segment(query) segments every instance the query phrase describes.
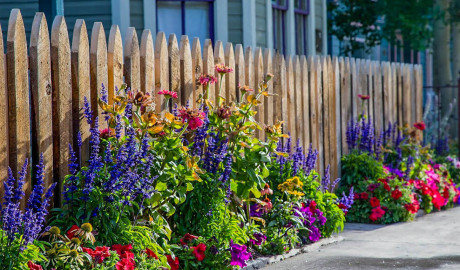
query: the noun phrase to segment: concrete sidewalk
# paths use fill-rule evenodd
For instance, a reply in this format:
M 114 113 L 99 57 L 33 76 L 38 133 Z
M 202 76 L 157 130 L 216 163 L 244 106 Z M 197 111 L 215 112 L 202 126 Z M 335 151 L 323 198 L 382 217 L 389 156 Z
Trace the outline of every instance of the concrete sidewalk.
M 276 264 L 265 267 L 264 270 L 302 269 L 333 269 L 348 270 L 363 269 L 367 270 L 382 269 L 460 269 L 460 206 L 456 208 L 423 216 L 412 222 L 389 225 L 347 224 L 343 233 L 339 234 L 345 239 L 343 241 L 323 247 L 310 253 L 305 253 Z

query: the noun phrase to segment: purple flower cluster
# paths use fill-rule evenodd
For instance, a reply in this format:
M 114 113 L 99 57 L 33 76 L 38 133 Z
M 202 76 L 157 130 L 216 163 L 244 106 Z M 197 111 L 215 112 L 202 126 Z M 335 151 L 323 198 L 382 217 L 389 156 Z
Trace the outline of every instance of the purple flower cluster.
M 325 171 L 321 181 L 321 190 L 323 193 L 329 190 L 330 180 L 330 165 L 328 165 Z
M 55 183 L 51 185 L 45 195 L 44 178 L 44 167 L 43 156 L 41 155 L 39 163 L 37 166 L 36 183 L 29 198 L 24 213 L 20 208 L 20 203 L 25 194 L 23 190 L 24 180 L 27 173 L 28 163 L 27 158 L 18 176 L 17 182 L 10 168 L 8 168 L 8 179 L 4 183 L 4 202 L 1 208 L 1 218 L 0 222 L 2 230 L 5 232 L 8 238 L 9 244 L 21 235 L 22 239 L 20 250 L 24 250 L 29 243 L 36 239 L 43 231 L 43 227 L 48 211 L 49 203 L 53 193 Z
M 247 245 L 243 245 L 235 244 L 232 239 L 231 241 L 230 239 L 230 244 L 231 260 L 230 264 L 234 266 L 239 266 L 242 268 L 246 266 L 246 261 L 247 261 L 252 257 L 251 253 L 247 251 Z
M 344 213 L 346 214 L 348 211 L 352 206 L 354 202 L 354 193 L 353 186 L 352 188 L 351 186 L 348 197 L 343 191 L 342 197 L 337 200 L 337 202 Z
M 446 137 L 436 139 L 433 137 L 431 145 L 432 149 L 436 151 L 434 152 L 438 155 L 444 156 L 448 155 L 450 149 L 449 148 L 449 143 L 448 136 L 444 136 Z
M 407 159 L 406 164 L 405 179 L 408 180 L 409 180 L 411 171 L 411 168 L 414 162 L 414 158 L 410 155 Z
M 257 232 L 256 231 L 253 235 L 253 239 L 250 239 L 250 243 L 253 243 L 251 244 L 259 246 L 261 245 L 266 241 L 267 237 L 267 236 L 261 233 Z
M 314 201 L 310 201 L 308 205 L 303 202 L 301 207 L 297 207 L 297 206 L 293 208 L 294 216 L 299 217 L 302 221 L 304 226 L 310 231 L 308 237 L 310 242 L 314 242 L 318 241 L 321 237 L 321 232 L 319 228 L 320 226 L 324 226 L 327 220 L 322 211 L 316 208 L 316 204 Z
M 281 139 L 278 143 L 277 148 L 277 152 L 289 153 L 289 157 L 285 157 L 281 155 L 276 156 L 276 161 L 280 166 L 280 175 L 283 175 L 284 171 L 287 162 L 292 162 L 292 176 L 298 175 L 300 169 L 302 169 L 305 175 L 308 176 L 315 166 L 317 158 L 318 152 L 317 150 L 313 150 L 311 143 L 307 153 L 305 156 L 303 148 L 300 144 L 300 140 L 296 141 L 296 146 L 293 152 L 291 150 L 290 152 L 291 142 L 290 138 L 288 138 L 285 144 L 281 143 Z
M 219 133 L 210 132 L 207 141 L 207 146 L 206 150 L 204 154 L 203 167 L 207 172 L 214 174 L 218 171 L 220 164 L 223 160 L 227 153 L 228 143 L 228 138 L 221 139 Z

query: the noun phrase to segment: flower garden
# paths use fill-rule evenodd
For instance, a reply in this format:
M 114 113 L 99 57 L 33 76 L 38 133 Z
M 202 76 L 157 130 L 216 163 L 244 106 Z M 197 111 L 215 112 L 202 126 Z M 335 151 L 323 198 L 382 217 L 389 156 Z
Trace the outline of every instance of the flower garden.
M 43 181 L 45 164 L 41 161 L 34 171 L 35 184 L 29 197 L 25 203 L 23 187 L 28 168 L 28 159 L 15 180 L 11 171 L 4 185 L 4 201 L 1 208 L 0 269 L 234 269 L 246 266 L 249 260 L 262 256 L 285 253 L 294 248 L 314 242 L 342 231 L 345 221 L 385 224 L 413 220 L 420 209 L 428 213 L 454 206 L 460 194 L 455 182 L 460 174 L 460 160 L 446 155 L 447 147 L 437 142 L 438 149 L 431 149 L 423 140 L 424 122 L 415 123 L 414 127 L 391 125 L 380 133 L 374 132 L 371 118 L 364 114 L 348 124 L 347 135 L 348 153 L 342 157 L 342 179 L 330 179 L 328 165 L 323 176 L 318 173 L 316 161 L 318 152 L 312 146 L 306 150 L 282 131 L 282 122 L 263 127 L 255 120 L 256 110 L 262 99 L 274 95 L 266 90 L 274 75 L 268 73 L 255 90 L 241 85 L 239 102 L 229 103 L 220 96 L 215 105 L 208 97 L 210 85 L 219 85 L 232 68 L 217 64 L 215 70 L 219 77 L 201 75 L 199 83 L 205 90 L 194 105 L 178 106 L 175 102 L 178 93 L 166 90 L 155 93 L 164 97 L 172 113 L 156 114 L 153 96 L 121 86 L 110 103 L 104 85 L 98 103 L 104 121 L 93 114 L 90 103 L 86 99 L 83 110 L 91 131 L 89 160 L 80 160 L 82 141 L 78 141 L 78 148 L 70 148 L 69 173 L 63 180 L 63 204 L 51 207 L 54 185 L 46 189 Z M 260 140 L 254 133 L 264 128 L 267 140 Z M 364 104 L 369 96 L 360 96 Z

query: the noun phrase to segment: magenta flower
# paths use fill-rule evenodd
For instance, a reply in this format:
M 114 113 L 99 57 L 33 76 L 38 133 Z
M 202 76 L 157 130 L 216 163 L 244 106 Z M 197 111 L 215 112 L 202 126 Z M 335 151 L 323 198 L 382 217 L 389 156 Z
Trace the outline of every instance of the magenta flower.
M 253 234 L 254 239 L 250 239 L 250 242 L 254 245 L 255 245 L 259 246 L 265 242 L 267 238 L 264 234 L 257 232 Z
M 166 90 L 161 90 L 157 93 L 160 95 L 163 95 L 168 98 L 172 98 L 170 97 L 177 99 L 178 97 L 177 92 Z
M 244 267 L 247 265 L 246 262 L 248 260 L 253 256 L 250 252 L 247 252 L 247 247 L 246 245 L 242 245 L 234 244 L 232 239 L 230 242 L 231 262 L 230 264 L 236 266 Z

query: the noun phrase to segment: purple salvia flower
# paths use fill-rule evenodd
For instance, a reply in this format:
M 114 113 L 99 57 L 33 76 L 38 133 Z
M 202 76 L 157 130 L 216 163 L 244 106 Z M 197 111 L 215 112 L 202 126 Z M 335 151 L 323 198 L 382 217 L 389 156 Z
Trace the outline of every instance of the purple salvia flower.
M 92 119 L 93 113 L 91 109 L 90 105 L 86 96 L 85 95 L 84 100 L 83 113 L 85 118 L 86 118 L 87 123 L 90 125 L 92 124 Z
M 324 173 L 324 175 L 321 182 L 322 192 L 326 192 L 324 191 L 328 190 L 330 183 L 330 165 L 328 165 Z
M 36 167 L 37 169 L 35 174 L 36 182 L 33 189 L 28 201 L 27 206 L 28 209 L 29 207 L 32 211 L 36 212 L 38 211 L 41 204 L 41 198 L 44 192 L 44 173 L 45 168 L 44 163 L 43 153 L 41 153 L 40 156 L 39 163 Z
M 116 123 L 115 128 L 115 135 L 118 141 L 119 139 L 120 141 L 122 130 L 121 115 L 118 114 L 115 119 Z

